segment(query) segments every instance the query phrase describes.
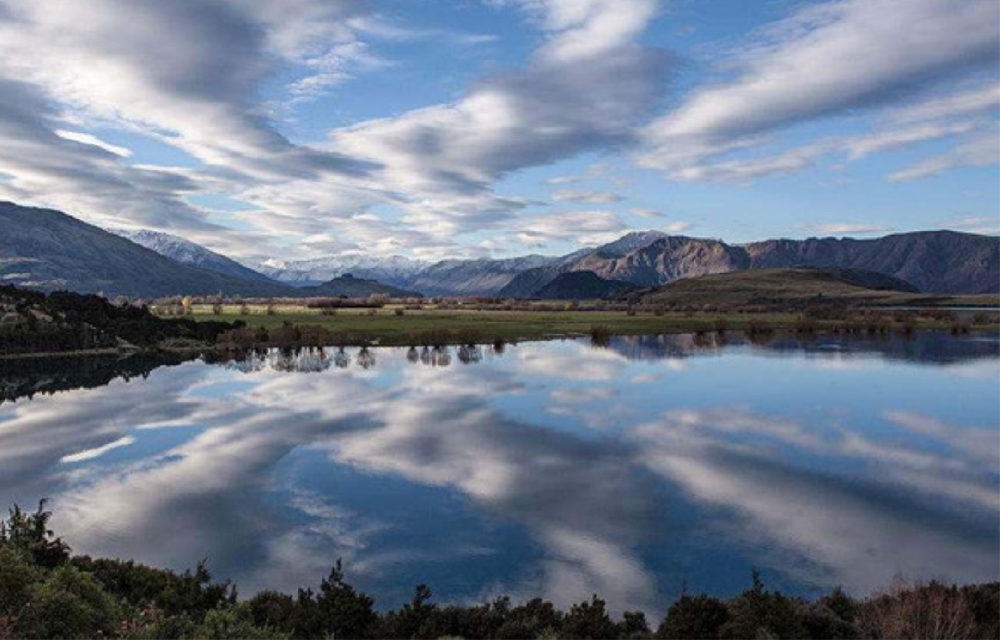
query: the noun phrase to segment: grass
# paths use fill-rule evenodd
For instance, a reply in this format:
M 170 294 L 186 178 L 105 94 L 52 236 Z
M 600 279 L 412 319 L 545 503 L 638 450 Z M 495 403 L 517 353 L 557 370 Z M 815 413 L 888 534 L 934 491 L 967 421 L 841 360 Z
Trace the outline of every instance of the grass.
M 623 311 L 508 311 L 486 310 L 406 310 L 402 316 L 391 305 L 381 309 L 338 309 L 335 315 L 323 315 L 317 310 L 302 306 L 284 305 L 275 306 L 271 315 L 263 305 L 249 307 L 249 313 L 241 313 L 240 306 L 224 306 L 218 315 L 208 306 L 195 305 L 192 309 L 194 319 L 202 321 L 212 320 L 243 321 L 250 327 L 278 328 L 288 324 L 299 326 L 319 326 L 349 342 L 376 342 L 386 345 L 413 345 L 432 334 L 447 336 L 444 341 L 453 344 L 466 341 L 484 342 L 499 339 L 512 342 L 560 337 L 592 335 L 596 332 L 602 336 L 682 333 L 724 330 L 743 331 L 778 330 L 801 331 L 803 326 L 802 314 L 796 313 L 676 312 L 640 313 L 630 314 Z M 829 331 L 850 326 L 850 322 L 842 320 L 809 320 L 808 331 Z M 950 330 L 954 321 L 921 318 L 914 324 L 918 330 Z M 884 320 L 886 329 L 903 331 L 904 323 Z M 997 324 L 970 327 L 974 329 L 997 329 Z

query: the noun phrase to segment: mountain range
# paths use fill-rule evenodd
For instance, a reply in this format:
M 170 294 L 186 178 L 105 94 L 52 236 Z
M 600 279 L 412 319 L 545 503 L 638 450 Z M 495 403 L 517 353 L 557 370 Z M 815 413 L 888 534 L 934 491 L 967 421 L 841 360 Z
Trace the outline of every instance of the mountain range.
M 5 283 L 47 291 L 63 289 L 86 293 L 102 293 L 108 296 L 124 295 L 150 297 L 180 294 L 205 295 L 217 293 L 268 296 L 282 295 L 290 288 L 277 282 L 244 279 L 174 260 L 123 237 L 113 234 L 55 210 L 23 207 L 7 202 L 0 202 L 0 278 Z
M 424 261 L 399 256 L 384 258 L 356 255 L 307 260 L 270 259 L 252 268 L 184 239 L 152 231 L 117 231 L 115 235 L 54 210 L 28 208 L 0 201 L 0 280 L 46 290 L 62 288 L 113 295 L 151 296 L 216 293 L 274 297 L 315 295 L 316 287 L 349 273 L 359 280 L 427 295 L 480 295 L 514 297 L 538 297 L 563 273 L 590 272 L 605 280 L 652 288 L 682 278 L 760 268 L 824 268 L 872 271 L 906 281 L 922 292 L 957 294 L 993 293 L 1000 289 L 1000 240 L 995 237 L 949 231 L 901 233 L 873 239 L 830 238 L 782 239 L 732 245 L 720 240 L 668 235 L 658 231 L 633 232 L 611 243 L 559 256 L 530 255 L 516 258 Z M 579 278 L 570 285 L 593 286 Z
M 165 233 L 148 230 L 107 229 L 112 233 L 126 238 L 139 245 L 178 262 L 233 277 L 254 282 L 261 282 L 273 285 L 275 281 L 266 275 L 243 265 L 221 254 L 212 251 L 200 245 L 180 237 Z

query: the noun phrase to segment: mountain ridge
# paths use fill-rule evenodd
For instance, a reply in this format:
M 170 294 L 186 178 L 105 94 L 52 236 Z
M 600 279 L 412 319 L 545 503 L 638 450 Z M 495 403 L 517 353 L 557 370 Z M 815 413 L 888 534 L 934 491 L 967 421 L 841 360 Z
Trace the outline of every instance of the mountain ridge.
M 261 273 L 243 265 L 228 257 L 189 240 L 168 233 L 149 230 L 136 230 L 112 228 L 106 230 L 177 262 L 251 281 L 270 283 L 276 283 L 272 279 Z
M 653 231 L 631 232 L 612 242 L 559 256 L 529 255 L 510 258 L 449 259 L 433 262 L 399 256 L 384 258 L 357 254 L 296 261 L 270 259 L 259 273 L 185 239 L 153 231 L 138 237 L 168 256 L 54 210 L 26 208 L 12 203 L 0 203 L 0 221 L 8 230 L 0 239 L 0 277 L 9 283 L 49 290 L 57 288 L 138 296 L 233 294 L 296 298 L 310 293 L 301 289 L 320 286 L 347 273 L 396 289 L 433 296 L 485 296 L 530 297 L 564 273 L 588 271 L 603 279 L 622 281 L 641 287 L 655 287 L 683 278 L 761 268 L 833 268 L 871 271 L 906 280 L 923 292 L 949 294 L 994 293 L 1000 291 L 1000 238 L 946 230 L 899 233 L 872 239 L 816 237 L 799 240 L 785 238 L 738 244 Z
M 278 283 L 253 282 L 180 263 L 126 239 L 53 209 L 25 207 L 9 202 L 0 202 L 0 262 L 0 278 L 6 283 L 46 291 L 65 289 L 82 293 L 103 293 L 109 296 L 121 295 L 151 297 L 185 294 L 203 295 L 239 293 L 245 295 L 278 296 L 285 294 L 289 288 Z
M 394 286 L 419 290 L 429 295 L 495 295 L 507 297 L 529 297 L 564 272 L 590 271 L 607 280 L 621 280 L 643 287 L 655 287 L 677 279 L 756 268 L 781 267 L 835 268 L 868 270 L 900 278 L 917 286 L 922 291 L 938 293 L 988 293 L 1000 290 L 1000 241 L 995 237 L 944 230 L 889 234 L 883 238 L 812 237 L 801 240 L 785 238 L 735 244 L 713 239 L 668 234 L 658 231 L 632 232 L 609 244 L 579 250 L 562 256 L 528 256 L 498 259 L 451 259 L 414 266 L 407 274 L 387 274 L 378 280 Z M 355 275 L 371 277 L 363 271 Z

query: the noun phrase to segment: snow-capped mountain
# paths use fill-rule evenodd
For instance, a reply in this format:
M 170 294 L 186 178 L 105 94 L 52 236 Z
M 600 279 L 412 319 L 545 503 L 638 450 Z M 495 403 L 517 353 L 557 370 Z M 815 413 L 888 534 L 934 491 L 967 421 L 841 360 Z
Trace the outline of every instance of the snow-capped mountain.
M 383 283 L 398 286 L 405 286 L 410 278 L 429 266 L 428 262 L 397 255 L 385 257 L 378 257 L 354 254 L 303 260 L 286 260 L 278 258 L 273 258 L 259 264 L 257 270 L 273 279 L 295 286 L 311 286 L 334 279 L 348 273 L 360 278 L 373 279 Z
M 203 246 L 177 236 L 161 232 L 146 230 L 107 229 L 111 233 L 121 236 L 137 244 L 178 262 L 254 282 L 274 282 L 270 278 L 223 255 L 212 251 Z
M 602 255 L 608 257 L 621 257 L 633 251 L 647 247 L 659 240 L 669 237 L 668 234 L 661 231 L 652 230 L 648 231 L 630 232 L 617 240 L 598 247 L 596 251 Z M 587 253 L 586 249 L 582 253 Z
M 295 261 L 272 259 L 260 264 L 258 268 L 261 272 L 278 281 L 298 287 L 311 286 L 348 274 L 361 278 L 372 279 L 394 286 L 419 291 L 428 295 L 489 295 L 497 292 L 518 274 L 526 270 L 548 265 L 561 258 L 556 257 L 533 255 L 502 259 L 453 259 L 431 262 L 399 256 L 379 257 L 356 255 L 347 255 Z

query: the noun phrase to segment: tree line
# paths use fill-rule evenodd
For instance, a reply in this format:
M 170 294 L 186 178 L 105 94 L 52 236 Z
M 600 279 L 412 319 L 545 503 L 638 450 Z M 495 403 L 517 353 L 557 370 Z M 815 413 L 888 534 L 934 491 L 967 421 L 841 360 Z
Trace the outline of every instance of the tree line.
M 147 307 L 127 304 L 115 304 L 98 295 L 59 291 L 48 294 L 20 289 L 9 285 L 2 285 L 0 289 L 0 354 L 14 354 L 75 351 L 118 348 L 124 343 L 141 348 L 155 347 L 170 339 L 184 339 L 213 344 L 222 333 L 245 326 L 240 322 L 198 322 L 189 318 L 165 320 L 151 313 Z
M 427 585 L 418 585 L 410 602 L 394 610 L 377 611 L 374 599 L 349 585 L 339 560 L 316 588 L 299 589 L 295 595 L 266 591 L 241 600 L 233 584 L 214 582 L 204 562 L 184 573 L 152 568 L 132 561 L 73 556 L 68 545 L 48 528 L 51 515 L 42 502 L 33 513 L 14 506 L 0 524 L 0 638 L 444 638 L 996 638 L 1000 632 L 1000 583 L 956 587 L 936 583 L 896 588 L 859 600 L 838 589 L 812 602 L 767 589 L 756 571 L 749 589 L 728 600 L 705 595 L 684 594 L 668 608 L 662 621 L 650 623 L 642 612 L 627 611 L 617 620 L 610 615 L 605 602 L 596 596 L 564 611 L 540 597 L 516 605 L 506 596 L 476 605 L 439 605 Z

